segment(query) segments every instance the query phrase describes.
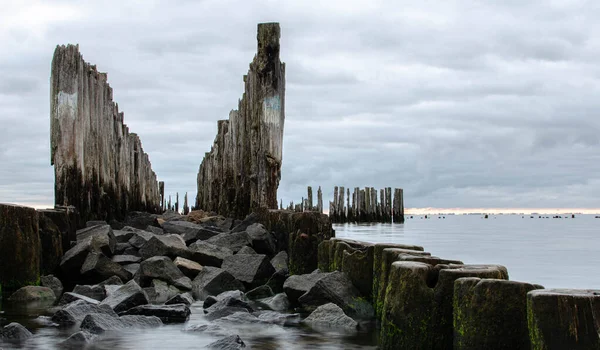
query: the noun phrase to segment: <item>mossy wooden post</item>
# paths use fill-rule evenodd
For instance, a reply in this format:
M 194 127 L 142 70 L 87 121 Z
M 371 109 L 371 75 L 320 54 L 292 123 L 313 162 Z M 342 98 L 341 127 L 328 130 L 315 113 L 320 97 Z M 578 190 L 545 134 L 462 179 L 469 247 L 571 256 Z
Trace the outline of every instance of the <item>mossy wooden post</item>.
M 39 284 L 40 272 L 41 244 L 39 234 L 38 214 L 35 209 L 31 208 L 7 204 L 0 204 L 0 284 L 5 291 L 13 291 L 23 286 Z
M 321 186 L 319 186 L 317 193 L 317 210 L 319 213 L 323 213 L 323 202 Z
M 164 183 L 163 181 L 159 181 L 159 185 L 160 201 L 160 206 L 161 212 L 164 212 L 165 210 L 165 200 L 164 187 Z
M 312 188 L 313 187 L 309 186 L 307 188 L 307 209 L 310 211 L 314 210 L 313 209 L 313 197 Z
M 454 349 L 461 350 L 475 350 L 484 349 L 527 350 L 531 349 L 527 321 L 527 295 L 528 291 L 544 288 L 538 285 L 513 281 L 469 277 L 457 279 L 454 284 L 453 314 L 454 324 Z
M 373 271 L 374 245 L 366 243 L 365 245 L 353 251 L 347 250 L 343 252 L 342 265 L 342 272 L 346 273 L 354 285 L 368 301 L 372 300 Z
M 569 349 L 574 350 L 600 350 L 600 290 L 546 289 L 548 290 L 535 290 L 527 293 L 527 312 L 531 349 L 540 350 Z

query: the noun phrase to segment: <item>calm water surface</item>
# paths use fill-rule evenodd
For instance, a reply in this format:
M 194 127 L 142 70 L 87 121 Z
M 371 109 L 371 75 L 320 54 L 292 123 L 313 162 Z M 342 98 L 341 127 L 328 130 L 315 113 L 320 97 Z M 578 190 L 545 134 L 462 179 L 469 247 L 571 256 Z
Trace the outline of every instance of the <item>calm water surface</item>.
M 405 224 L 339 225 L 335 225 L 336 236 L 372 242 L 401 243 L 421 245 L 435 256 L 460 260 L 466 263 L 489 263 L 506 265 L 512 280 L 542 284 L 546 287 L 585 288 L 600 289 L 600 274 L 596 271 L 600 263 L 600 220 L 590 216 L 579 215 L 574 219 L 543 219 L 503 215 L 484 219 L 479 216 L 447 216 L 443 219 L 436 216 L 426 220 L 417 215 L 412 219 L 408 216 Z M 227 326 L 225 333 L 237 334 L 253 349 L 376 349 L 376 332 L 371 329 L 355 334 L 345 334 L 333 331 L 315 330 L 303 326 L 284 327 L 276 325 L 247 324 Z M 105 335 L 88 349 L 116 350 L 121 349 L 197 349 L 221 338 L 223 335 L 188 332 L 182 330 L 189 325 L 209 323 L 204 319 L 201 303 L 192 305 L 192 317 L 186 324 L 167 325 L 157 329 L 145 330 L 135 330 Z M 60 343 L 77 329 L 59 329 L 50 325 L 43 308 L 24 309 L 4 304 L 4 310 L 0 300 L 0 324 L 15 321 L 22 323 L 34 333 L 35 338 L 22 345 L 28 349 L 62 349 Z M 0 348 L 9 349 L 10 345 L 0 343 Z

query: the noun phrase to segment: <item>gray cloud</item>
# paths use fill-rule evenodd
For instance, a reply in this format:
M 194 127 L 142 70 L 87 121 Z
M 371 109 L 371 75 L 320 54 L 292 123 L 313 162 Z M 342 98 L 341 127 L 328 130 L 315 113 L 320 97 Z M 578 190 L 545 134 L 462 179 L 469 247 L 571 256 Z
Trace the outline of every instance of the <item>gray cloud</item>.
M 404 187 L 407 207 L 599 207 L 600 184 L 598 146 L 600 142 L 600 78 L 597 4 L 586 2 L 507 1 L 474 3 L 460 0 L 434 3 L 381 1 L 249 2 L 235 1 L 156 1 L 142 7 L 129 2 L 113 1 L 91 4 L 57 0 L 14 5 L 0 17 L 0 100 L 0 201 L 35 205 L 52 205 L 53 172 L 49 162 L 49 81 L 51 57 L 56 44 L 78 43 L 85 59 L 105 71 L 130 130 L 139 134 L 160 179 L 165 181 L 168 194 L 189 192 L 192 202 L 196 189 L 196 172 L 205 152 L 209 151 L 216 133 L 216 120 L 226 119 L 243 92 L 243 77 L 256 49 L 256 23 L 270 21 L 282 23 L 281 54 L 287 73 L 284 160 L 279 195 L 285 203 L 305 196 L 306 185 L 322 186 L 328 201 L 334 185 L 385 187 Z

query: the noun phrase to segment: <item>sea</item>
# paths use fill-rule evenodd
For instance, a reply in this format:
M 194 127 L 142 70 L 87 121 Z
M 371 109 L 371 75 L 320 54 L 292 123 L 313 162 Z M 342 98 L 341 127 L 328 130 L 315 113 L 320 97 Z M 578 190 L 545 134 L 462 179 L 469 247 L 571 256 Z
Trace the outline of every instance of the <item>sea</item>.
M 564 216 L 554 219 L 552 215 L 489 215 L 487 219 L 482 215 L 421 215 L 407 216 L 404 224 L 352 224 L 334 225 L 337 237 L 371 242 L 400 243 L 420 245 L 434 256 L 462 261 L 467 264 L 498 264 L 506 266 L 511 280 L 540 284 L 548 288 L 600 289 L 600 253 L 600 220 L 591 215 Z M 192 316 L 186 324 L 166 325 L 157 329 L 135 330 L 105 334 L 86 349 L 200 349 L 221 338 L 225 334 L 238 334 L 250 349 L 377 349 L 377 328 L 372 324 L 362 324 L 361 330 L 355 333 L 347 333 L 329 329 L 315 329 L 301 325 L 288 326 L 257 324 L 224 324 L 222 334 L 212 334 L 190 331 L 193 325 L 200 325 L 209 323 L 204 317 L 201 303 L 194 303 L 192 307 Z M 78 329 L 61 329 L 51 325 L 46 308 L 24 308 L 5 304 L 3 309 L 0 303 L 0 326 L 15 321 L 20 322 L 34 333 L 34 337 L 17 347 L 28 349 L 64 349 L 60 342 Z M 0 349 L 9 349 L 18 346 L 9 344 L 0 344 Z

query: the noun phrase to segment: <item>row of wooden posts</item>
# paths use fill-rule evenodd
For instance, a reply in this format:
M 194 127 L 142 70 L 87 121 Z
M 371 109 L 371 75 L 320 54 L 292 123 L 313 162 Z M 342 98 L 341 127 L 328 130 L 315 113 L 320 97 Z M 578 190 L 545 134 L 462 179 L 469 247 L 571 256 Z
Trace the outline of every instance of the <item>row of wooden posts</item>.
M 404 223 L 404 212 L 403 189 L 399 188 L 395 188 L 392 195 L 392 187 L 380 189 L 379 194 L 379 200 L 377 190 L 372 187 L 366 187 L 362 189 L 358 187 L 354 188 L 351 195 L 349 188 L 335 186 L 333 200 L 329 202 L 329 217 L 333 223 L 360 222 L 385 222 Z M 308 185 L 307 194 L 307 198 L 303 198 L 299 204 L 292 203 L 286 208 L 297 212 L 312 211 L 323 213 L 323 203 L 321 187 L 318 188 L 316 206 L 313 205 L 313 200 L 312 187 Z M 280 203 L 281 209 L 283 209 L 283 203 Z

